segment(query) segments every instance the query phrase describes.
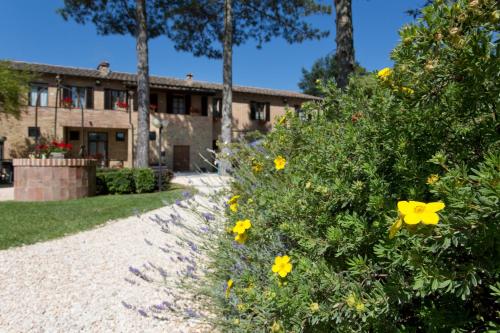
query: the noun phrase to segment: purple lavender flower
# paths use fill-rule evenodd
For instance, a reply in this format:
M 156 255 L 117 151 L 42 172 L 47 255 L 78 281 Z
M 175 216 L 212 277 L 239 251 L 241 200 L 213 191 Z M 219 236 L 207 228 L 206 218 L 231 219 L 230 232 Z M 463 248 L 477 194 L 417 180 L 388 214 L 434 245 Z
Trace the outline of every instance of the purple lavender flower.
M 186 315 L 191 318 L 195 318 L 199 317 L 198 313 L 193 310 L 189 308 L 185 310 Z
M 192 197 L 192 194 L 190 192 L 186 191 L 185 190 L 182 194 L 185 199 L 188 199 Z
M 130 272 L 135 275 L 140 275 L 141 273 L 138 269 L 131 266 L 130 265 L 129 270 Z
M 154 310 L 162 311 L 166 310 L 166 306 L 162 303 L 163 304 L 153 305 L 152 308 Z
M 157 269 L 160 275 L 164 278 L 165 278 L 169 275 L 168 274 L 163 268 L 160 267 Z
M 140 309 L 139 308 L 138 312 L 141 316 L 146 317 L 148 317 L 148 315 L 144 310 Z
M 212 221 L 216 218 L 215 217 L 212 213 L 207 212 L 203 212 L 205 213 L 202 213 L 203 218 L 207 221 Z
M 202 233 L 207 233 L 209 230 L 210 229 L 206 226 L 202 226 L 201 228 L 200 226 L 200 231 L 204 232 Z
M 133 307 L 132 305 L 127 303 L 123 301 L 121 302 L 124 307 L 128 309 L 132 309 Z
M 176 200 L 175 204 L 180 207 L 183 208 L 189 208 L 183 204 L 180 200 Z
M 200 253 L 200 251 L 197 246 L 197 245 L 192 242 L 193 241 L 188 241 L 188 244 L 192 251 L 198 253 Z

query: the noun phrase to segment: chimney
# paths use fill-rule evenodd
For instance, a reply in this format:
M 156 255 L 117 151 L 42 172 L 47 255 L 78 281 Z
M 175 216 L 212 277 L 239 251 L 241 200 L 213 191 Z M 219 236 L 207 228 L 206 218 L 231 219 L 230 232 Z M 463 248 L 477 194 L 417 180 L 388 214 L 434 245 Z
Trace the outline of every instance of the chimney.
M 110 66 L 109 62 L 105 61 L 103 61 L 98 65 L 97 70 L 99 70 L 100 74 L 104 76 L 106 76 L 110 71 Z
M 193 75 L 192 73 L 188 73 L 186 76 L 186 80 L 191 82 L 193 79 Z

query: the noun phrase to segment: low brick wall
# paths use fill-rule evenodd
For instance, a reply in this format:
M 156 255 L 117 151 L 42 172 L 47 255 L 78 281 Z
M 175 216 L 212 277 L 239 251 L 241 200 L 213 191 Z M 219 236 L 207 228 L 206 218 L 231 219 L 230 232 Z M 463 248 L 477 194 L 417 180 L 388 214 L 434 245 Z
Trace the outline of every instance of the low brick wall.
M 95 195 L 96 189 L 96 161 L 87 159 L 14 159 L 13 162 L 15 178 L 14 181 L 14 199 L 18 201 L 46 201 L 65 200 L 81 198 Z

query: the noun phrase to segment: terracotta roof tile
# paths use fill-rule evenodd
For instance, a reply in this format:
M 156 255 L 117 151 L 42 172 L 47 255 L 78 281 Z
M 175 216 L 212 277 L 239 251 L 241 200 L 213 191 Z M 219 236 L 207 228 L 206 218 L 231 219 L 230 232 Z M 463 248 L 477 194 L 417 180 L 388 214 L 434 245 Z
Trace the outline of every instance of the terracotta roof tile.
M 131 73 L 110 71 L 107 75 L 103 75 L 99 70 L 93 69 L 53 65 L 16 61 L 10 61 L 12 68 L 40 73 L 67 75 L 68 76 L 82 77 L 130 82 L 132 85 L 136 80 L 136 74 Z M 150 76 L 150 83 L 154 86 L 162 86 L 172 88 L 204 90 L 214 92 L 218 92 L 222 91 L 222 84 L 193 80 L 191 81 L 169 77 L 157 76 Z M 311 95 L 290 91 L 261 88 L 256 87 L 240 86 L 234 85 L 233 92 L 262 95 L 286 97 L 308 100 L 316 100 L 320 98 Z

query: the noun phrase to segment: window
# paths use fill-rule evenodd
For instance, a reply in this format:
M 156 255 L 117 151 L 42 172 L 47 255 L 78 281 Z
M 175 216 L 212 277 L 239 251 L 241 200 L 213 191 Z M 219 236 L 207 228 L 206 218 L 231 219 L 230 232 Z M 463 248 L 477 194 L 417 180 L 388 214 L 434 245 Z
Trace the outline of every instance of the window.
M 185 98 L 180 96 L 173 96 L 172 99 L 172 113 L 177 114 L 186 114 L 186 111 Z
M 172 114 L 188 114 L 190 113 L 191 105 L 191 96 L 189 95 L 181 96 L 183 95 L 169 95 L 168 93 L 167 98 L 167 113 Z
M 294 108 L 296 113 L 299 117 L 300 120 L 304 121 L 308 120 L 309 117 L 308 116 L 305 112 L 301 107 L 301 105 L 294 105 Z
M 40 128 L 38 127 L 28 127 L 28 137 L 35 137 L 40 136 Z
M 250 105 L 250 116 L 251 120 L 268 121 L 270 121 L 270 103 L 258 102 L 251 102 Z
M 79 141 L 80 139 L 80 133 L 81 132 L 72 130 L 70 131 L 69 132 L 69 140 L 72 141 Z
M 155 141 L 156 139 L 156 132 L 154 131 L 150 131 L 149 134 L 149 140 L 151 141 Z
M 208 97 L 206 96 L 202 96 L 201 99 L 201 115 L 204 116 L 208 116 Z
M 4 141 L 0 136 L 0 161 L 1 161 L 5 158 L 3 157 L 4 155 Z
M 155 112 L 159 112 L 158 105 L 158 95 L 156 93 L 152 93 L 151 95 L 150 93 L 150 111 Z
M 108 110 L 113 110 L 128 109 L 128 96 L 126 91 L 124 90 L 114 90 L 106 89 L 105 92 L 105 109 Z
M 221 118 L 222 116 L 222 99 L 220 98 L 213 98 L 212 102 L 213 116 L 215 118 Z
M 48 105 L 48 85 L 44 84 L 32 84 L 30 88 L 29 99 L 29 106 L 36 106 L 37 104 L 37 98 L 38 100 L 38 106 L 45 107 L 49 106 Z
M 125 132 L 116 132 L 115 138 L 117 142 L 121 142 L 125 141 Z
M 60 102 L 61 106 L 69 108 L 79 108 L 83 107 L 89 109 L 93 109 L 93 89 L 89 87 L 64 87 L 62 90 L 61 100 Z

